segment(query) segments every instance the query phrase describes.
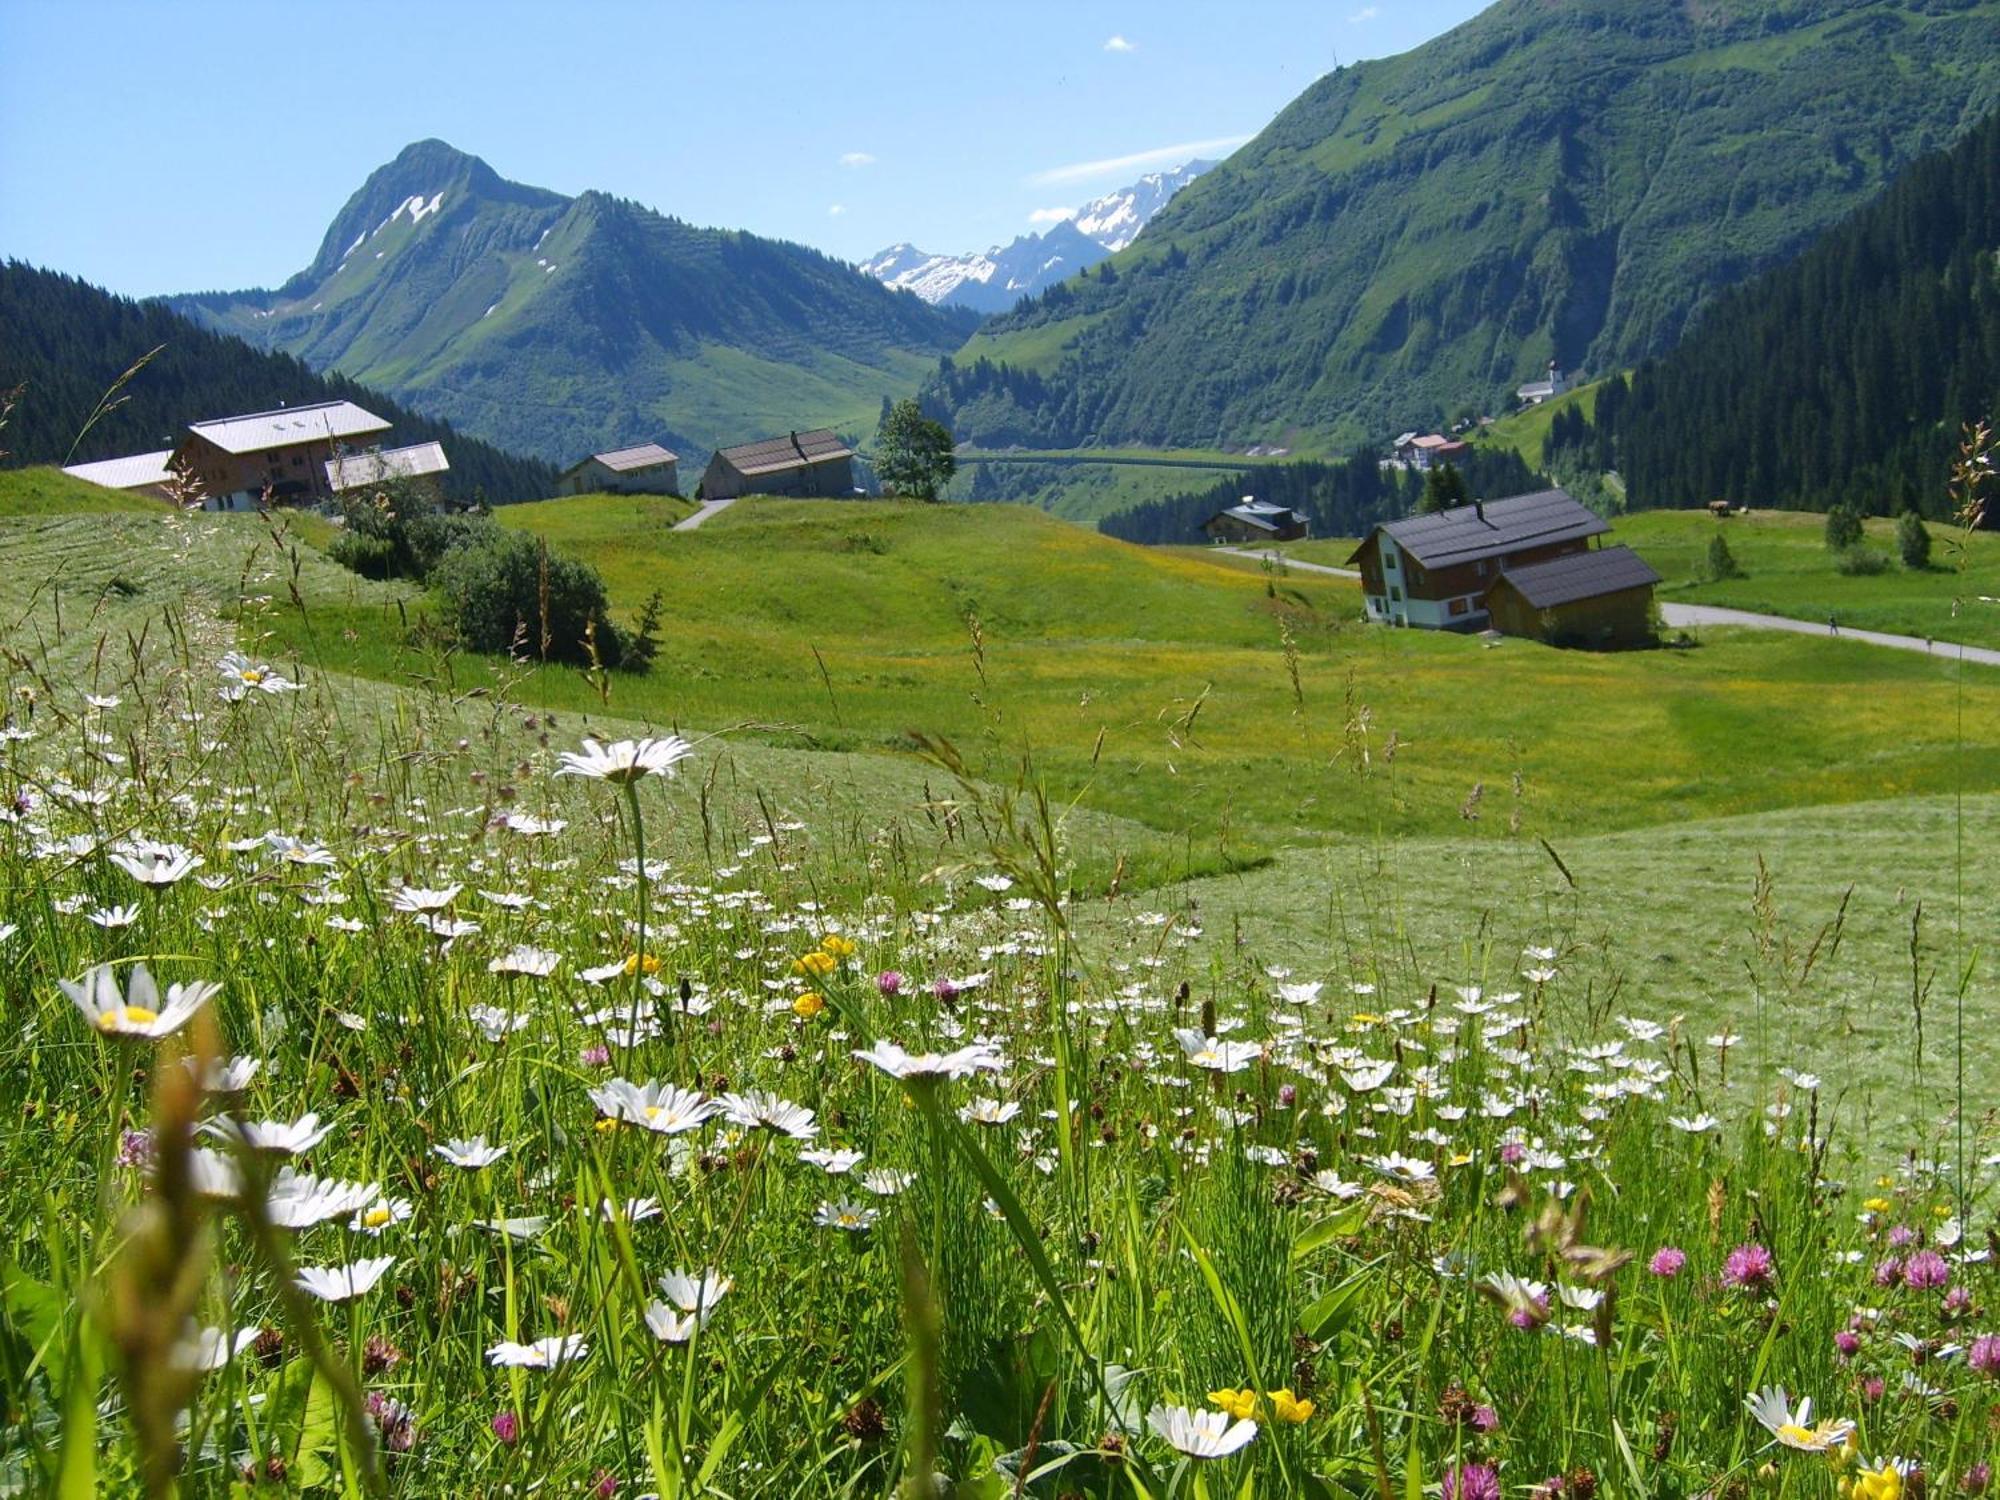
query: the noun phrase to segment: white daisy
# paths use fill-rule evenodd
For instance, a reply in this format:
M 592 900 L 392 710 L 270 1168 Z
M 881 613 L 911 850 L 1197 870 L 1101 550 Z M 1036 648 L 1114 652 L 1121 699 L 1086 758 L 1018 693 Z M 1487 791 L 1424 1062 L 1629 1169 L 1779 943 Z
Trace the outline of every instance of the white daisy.
M 295 1280 L 300 1288 L 320 1300 L 332 1303 L 345 1302 L 365 1294 L 376 1284 L 394 1263 L 393 1255 L 360 1260 L 344 1266 L 328 1267 L 301 1267 Z
M 1226 1412 L 1205 1410 L 1194 1411 L 1178 1406 L 1155 1405 L 1146 1418 L 1152 1431 L 1175 1449 L 1191 1457 L 1210 1459 L 1228 1456 L 1246 1446 L 1258 1434 L 1258 1423 L 1248 1419 L 1232 1420 Z
M 621 784 L 629 783 L 651 775 L 675 776 L 675 765 L 693 752 L 693 745 L 678 736 L 671 735 L 660 739 L 621 740 L 606 746 L 591 738 L 585 738 L 581 752 L 562 752 L 558 775 L 574 775 Z
M 86 1018 L 104 1034 L 157 1040 L 178 1031 L 221 987 L 207 981 L 170 986 L 164 1005 L 153 977 L 143 963 L 133 967 L 128 990 L 121 995 L 113 966 L 97 965 L 75 981 L 59 981 L 61 987 Z

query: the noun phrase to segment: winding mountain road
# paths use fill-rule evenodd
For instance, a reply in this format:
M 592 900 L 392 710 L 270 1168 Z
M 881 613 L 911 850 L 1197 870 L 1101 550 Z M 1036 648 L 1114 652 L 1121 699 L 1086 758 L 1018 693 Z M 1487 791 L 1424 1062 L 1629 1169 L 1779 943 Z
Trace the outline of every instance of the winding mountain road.
M 1929 640 L 1919 637 L 1853 628 L 1838 628 L 1829 624 L 1717 606 L 1663 602 L 1658 606 L 1663 623 L 1678 630 L 1709 626 L 1771 630 L 1819 636 L 2000 668 L 2000 649 Z M 1268 552 L 1237 554 L 1305 572 L 1351 579 L 1359 578 L 1359 571 L 1303 561 Z

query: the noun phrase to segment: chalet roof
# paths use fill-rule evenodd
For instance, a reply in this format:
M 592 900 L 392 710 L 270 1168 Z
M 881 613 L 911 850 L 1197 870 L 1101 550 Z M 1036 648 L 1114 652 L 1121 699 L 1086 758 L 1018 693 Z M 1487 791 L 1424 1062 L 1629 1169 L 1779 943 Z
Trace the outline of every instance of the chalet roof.
M 174 450 L 152 452 L 64 467 L 63 472 L 76 478 L 112 489 L 132 489 L 164 484 L 173 477 L 170 465 Z
M 1413 443 L 1419 435 L 1414 431 L 1410 431 L 1397 436 L 1391 446 L 1399 449 Z
M 440 443 L 431 441 L 399 448 L 349 455 L 329 461 L 323 465 L 329 488 L 335 493 L 382 482 L 390 477 L 403 478 L 446 472 L 450 465 Z
M 348 401 L 333 401 L 192 423 L 189 430 L 231 454 L 241 455 L 317 441 L 346 439 L 387 431 L 392 424 Z
M 852 452 L 832 430 L 820 429 L 719 449 L 716 455 L 745 476 L 773 473 L 854 456 Z
M 1661 576 L 1628 547 L 1621 545 L 1568 554 L 1539 563 L 1505 569 L 1493 586 L 1503 581 L 1517 590 L 1532 608 L 1546 609 L 1658 583 Z
M 563 472 L 567 475 L 576 473 L 593 460 L 616 472 L 630 472 L 678 461 L 678 455 L 655 443 L 647 443 L 625 448 L 597 453 L 574 464 Z
M 1435 449 L 1451 445 L 1452 440 L 1440 434 L 1433 433 L 1414 437 L 1411 441 L 1414 447 L 1426 449 Z
M 1610 531 L 1609 524 L 1558 488 L 1381 523 L 1377 528 L 1427 567 L 1444 567 L 1532 547 L 1585 539 Z

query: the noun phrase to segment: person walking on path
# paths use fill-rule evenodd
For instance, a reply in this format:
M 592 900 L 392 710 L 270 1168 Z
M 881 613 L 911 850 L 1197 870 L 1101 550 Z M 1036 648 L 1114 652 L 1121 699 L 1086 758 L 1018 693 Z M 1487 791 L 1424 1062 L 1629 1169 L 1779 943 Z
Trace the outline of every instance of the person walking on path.
M 1836 616 L 1830 612 L 1828 622 L 1829 635 L 1838 636 L 1839 633 Z

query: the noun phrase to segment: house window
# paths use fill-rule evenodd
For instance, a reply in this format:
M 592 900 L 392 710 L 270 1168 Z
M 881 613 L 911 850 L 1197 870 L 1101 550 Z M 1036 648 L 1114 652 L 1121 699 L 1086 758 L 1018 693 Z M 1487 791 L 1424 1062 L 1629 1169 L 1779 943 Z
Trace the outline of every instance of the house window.
M 1395 553 L 1384 554 L 1383 564 L 1385 569 L 1389 571 L 1396 571 L 1398 568 L 1398 561 Z
M 1449 606 L 1449 614 L 1455 617 L 1464 615 L 1469 612 L 1470 604 L 1468 599 L 1462 597 L 1451 600 Z
M 1488 561 L 1481 559 L 1477 564 L 1477 576 L 1484 578 L 1488 571 Z
M 1401 589 L 1392 585 L 1389 591 L 1391 602 L 1401 602 L 1403 597 Z

